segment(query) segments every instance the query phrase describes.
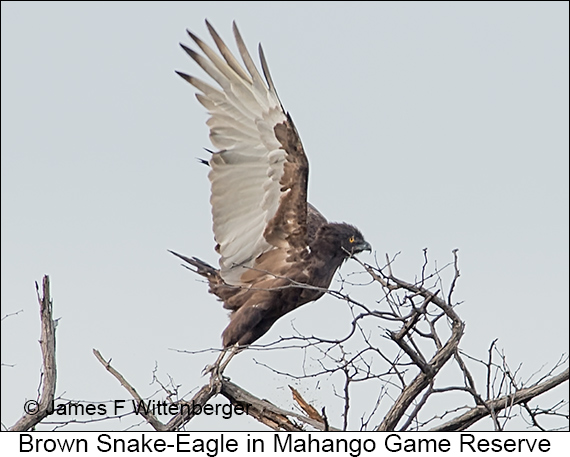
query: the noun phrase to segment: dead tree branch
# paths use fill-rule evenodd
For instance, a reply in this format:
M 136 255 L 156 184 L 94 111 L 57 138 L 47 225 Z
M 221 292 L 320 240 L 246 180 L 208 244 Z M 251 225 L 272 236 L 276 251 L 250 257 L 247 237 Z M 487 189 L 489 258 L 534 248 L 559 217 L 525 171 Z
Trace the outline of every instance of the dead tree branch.
M 27 402 L 26 406 L 29 410 L 12 426 L 11 431 L 26 431 L 31 429 L 49 415 L 53 408 L 55 395 L 57 372 L 55 350 L 56 352 L 55 329 L 55 323 L 53 319 L 53 303 L 50 294 L 50 285 L 49 276 L 45 275 L 42 282 L 42 292 L 43 296 L 40 296 L 39 286 L 36 281 L 36 290 L 40 308 L 41 330 L 41 336 L 40 343 L 43 361 L 42 384 L 42 388 L 41 397 L 35 403 Z
M 515 405 L 523 404 L 540 395 L 569 380 L 569 368 L 556 376 L 530 387 L 521 389 L 511 395 L 507 395 L 497 399 L 485 402 L 484 406 L 477 406 L 465 413 L 439 426 L 432 428 L 431 431 L 460 431 L 464 430 L 478 421 L 489 415 L 491 411 L 497 412 L 505 408 Z
M 326 426 L 326 422 L 319 420 L 279 408 L 267 400 L 260 399 L 233 383 L 225 381 L 222 384 L 221 394 L 227 398 L 233 404 L 246 404 L 250 405 L 248 411 L 249 415 L 274 430 L 293 431 L 303 430 L 302 424 L 310 426 L 318 430 L 325 430 Z M 332 427 L 328 430 L 335 430 Z M 300 423 L 296 423 L 292 420 L 294 420 Z
M 213 397 L 219 393 L 228 399 L 232 405 L 248 405 L 246 413 L 260 422 L 275 430 L 294 431 L 303 430 L 302 423 L 311 426 L 318 430 L 323 430 L 326 424 L 318 420 L 279 408 L 267 400 L 260 399 L 235 384 L 223 379 L 217 379 L 205 385 L 188 401 L 181 401 L 172 403 L 181 406 L 186 405 L 190 408 L 180 408 L 180 413 L 174 416 L 165 424 L 158 420 L 154 414 L 141 408 L 138 413 L 157 431 L 175 431 L 181 428 L 197 415 L 196 413 Z M 116 369 L 111 366 L 110 361 L 105 361 L 100 352 L 94 349 L 93 353 L 106 370 L 114 376 L 139 404 L 144 400 L 132 385 Z M 291 420 L 297 420 L 298 424 Z
M 115 369 L 110 364 L 111 360 L 105 361 L 99 351 L 93 348 L 94 355 L 110 374 L 114 376 L 119 382 L 131 395 L 139 403 L 143 401 L 142 397 L 138 393 L 134 387 Z M 141 410 L 140 413 L 153 428 L 158 431 L 166 431 L 165 426 L 151 413 Z

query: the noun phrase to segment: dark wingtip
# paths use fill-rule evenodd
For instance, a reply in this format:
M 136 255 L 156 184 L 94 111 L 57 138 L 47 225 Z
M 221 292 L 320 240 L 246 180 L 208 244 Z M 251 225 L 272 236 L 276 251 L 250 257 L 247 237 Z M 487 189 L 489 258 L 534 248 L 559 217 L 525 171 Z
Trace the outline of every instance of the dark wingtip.
M 188 29 L 186 29 L 187 34 L 188 34 L 193 41 L 199 45 L 200 45 L 201 42 L 202 44 L 202 40 L 199 38 L 192 32 Z
M 235 35 L 241 36 L 241 35 L 238 28 L 236 20 L 233 20 L 232 23 L 232 29 Z
M 211 24 L 208 20 L 209 19 L 205 19 L 205 23 L 207 28 L 208 28 L 208 30 L 212 35 L 212 32 L 217 35 L 216 31 L 215 30 Z
M 198 55 L 195 51 L 188 47 L 184 44 L 183 43 L 179 43 L 180 45 L 187 54 L 194 59 Z
M 181 77 L 186 81 L 192 84 L 192 77 L 189 75 L 185 73 L 175 70 L 175 73 Z

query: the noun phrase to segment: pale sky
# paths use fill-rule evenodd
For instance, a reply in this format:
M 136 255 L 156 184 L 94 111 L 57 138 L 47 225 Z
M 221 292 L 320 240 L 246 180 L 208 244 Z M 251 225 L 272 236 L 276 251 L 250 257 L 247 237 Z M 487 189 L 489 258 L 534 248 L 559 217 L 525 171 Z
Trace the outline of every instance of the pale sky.
M 228 315 L 195 274 L 183 269 L 167 248 L 217 264 L 211 227 L 207 169 L 196 161 L 210 146 L 204 108 L 195 100 L 193 88 L 174 73 L 174 69 L 207 78 L 177 43 L 191 44 L 186 27 L 211 43 L 203 20 L 207 18 L 234 51 L 231 23 L 235 19 L 252 55 L 261 41 L 283 106 L 292 114 L 310 162 L 309 199 L 329 220 L 346 221 L 359 227 L 379 258 L 401 252 L 393 270 L 409 282 L 420 272 L 424 247 L 440 266 L 452 260 L 451 251 L 458 247 L 461 273 L 456 293 L 466 330 L 461 346 L 469 355 L 484 358 L 493 339 L 524 379 L 568 352 L 568 2 L 448 3 L 304 3 L 236 2 L 134 3 L 1 3 L 2 105 L 2 315 L 23 311 L 2 321 L 2 425 L 11 426 L 21 414 L 24 401 L 36 398 L 41 360 L 38 307 L 33 283 L 50 274 L 57 327 L 58 396 L 91 402 L 130 397 L 91 354 L 95 347 L 146 397 L 158 389 L 150 384 L 155 364 L 164 383 L 170 374 L 186 393 L 206 383 L 200 372 L 216 354 L 187 355 L 171 349 L 198 350 L 218 346 Z M 287 385 L 294 385 L 319 409 L 326 405 L 335 426 L 341 425 L 341 403 L 312 379 L 296 382 L 276 375 L 251 359 L 299 373 L 298 354 L 285 351 L 242 353 L 229 366 L 227 374 L 243 388 L 284 408 L 294 408 Z M 350 324 L 346 305 L 328 296 L 283 318 L 259 341 L 264 344 L 292 333 L 291 323 L 309 335 L 337 328 L 339 338 Z M 198 419 L 190 423 L 189 429 L 265 429 L 251 419 Z M 380 298 L 377 286 L 356 290 L 358 298 L 371 304 Z M 567 385 L 548 395 L 551 403 L 567 396 Z M 344 276 L 361 268 L 350 260 L 341 269 Z M 133 422 L 114 422 L 98 426 L 118 430 Z M 360 421 L 356 410 L 350 422 L 355 429 Z M 373 263 L 373 257 L 363 253 L 360 259 Z

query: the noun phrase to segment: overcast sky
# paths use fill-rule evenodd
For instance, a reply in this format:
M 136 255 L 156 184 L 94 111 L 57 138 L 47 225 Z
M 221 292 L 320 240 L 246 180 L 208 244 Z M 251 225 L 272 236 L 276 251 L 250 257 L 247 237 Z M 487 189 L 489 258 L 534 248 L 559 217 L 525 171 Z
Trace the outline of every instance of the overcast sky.
M 206 17 L 234 50 L 231 22 L 235 19 L 253 55 L 261 41 L 280 97 L 294 119 L 310 162 L 309 200 L 330 220 L 347 221 L 359 227 L 379 258 L 400 252 L 394 273 L 410 281 L 420 272 L 424 247 L 440 266 L 452 260 L 451 250 L 459 248 L 461 276 L 456 293 L 466 330 L 461 348 L 483 359 L 493 338 L 525 380 L 544 365 L 550 368 L 568 348 L 568 2 L 402 3 L 271 3 L 267 2 L 101 3 L 1 3 L 2 125 L 1 145 L 2 201 L 1 315 L 23 311 L 2 321 L 2 424 L 10 427 L 22 413 L 24 400 L 36 398 L 41 363 L 38 310 L 34 282 L 50 274 L 57 327 L 58 395 L 74 400 L 97 401 L 130 397 L 91 355 L 95 347 L 146 397 L 158 389 L 150 384 L 155 364 L 163 382 L 171 375 L 186 393 L 205 383 L 200 371 L 216 354 L 186 355 L 171 349 L 196 350 L 217 347 L 228 316 L 203 283 L 167 252 L 167 248 L 217 264 L 211 227 L 207 169 L 196 161 L 209 146 L 205 109 L 195 100 L 193 88 L 175 74 L 174 69 L 207 78 L 177 43 L 191 44 L 186 28 L 207 39 Z M 299 372 L 298 354 L 281 351 L 238 355 L 226 373 L 243 388 L 286 408 L 293 408 L 287 384 L 295 385 L 319 409 L 326 404 L 335 426 L 341 425 L 339 401 L 316 389 L 314 379 L 294 383 L 256 364 L 251 358 Z M 328 296 L 283 318 L 260 342 L 266 343 L 292 333 L 291 324 L 312 335 L 338 326 L 340 338 L 350 323 L 346 305 Z M 189 428 L 264 429 L 251 419 L 224 421 L 199 418 Z M 377 288 L 361 288 L 357 296 L 371 305 L 379 297 Z M 549 396 L 552 402 L 567 396 L 567 385 Z M 341 268 L 344 275 L 360 268 L 354 261 Z M 111 421 L 105 427 L 122 430 L 126 424 Z M 360 420 L 350 417 L 355 429 Z

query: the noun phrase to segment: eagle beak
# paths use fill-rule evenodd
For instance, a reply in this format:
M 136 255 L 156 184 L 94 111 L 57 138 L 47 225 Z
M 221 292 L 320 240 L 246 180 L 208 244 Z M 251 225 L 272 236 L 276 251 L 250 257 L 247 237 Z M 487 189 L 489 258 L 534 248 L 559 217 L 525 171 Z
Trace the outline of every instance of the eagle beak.
M 358 253 L 363 251 L 367 251 L 372 252 L 372 248 L 370 244 L 368 242 L 364 241 L 361 243 L 360 243 L 354 247 L 354 253 Z

